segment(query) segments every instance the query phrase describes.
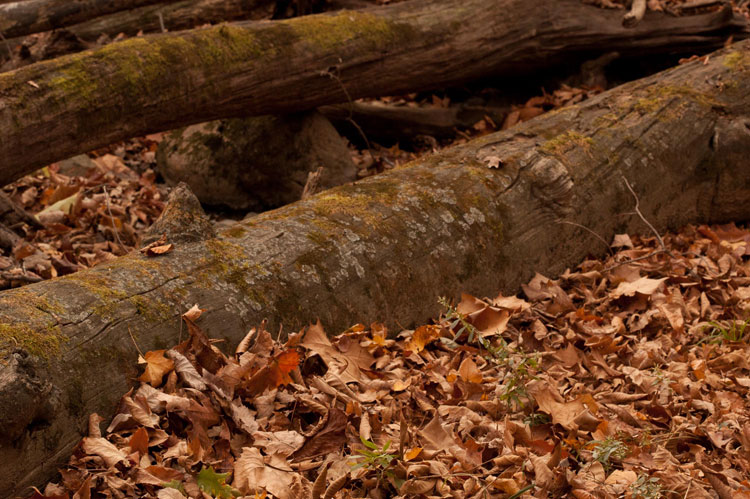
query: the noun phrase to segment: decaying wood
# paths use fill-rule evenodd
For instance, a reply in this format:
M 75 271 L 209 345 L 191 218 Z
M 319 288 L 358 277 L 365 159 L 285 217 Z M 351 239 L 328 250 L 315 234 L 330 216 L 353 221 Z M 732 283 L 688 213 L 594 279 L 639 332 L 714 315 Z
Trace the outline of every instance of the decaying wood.
M 6 64 L 4 70 L 13 69 L 46 59 L 82 51 L 100 43 L 103 34 L 113 38 L 121 34 L 132 36 L 140 34 L 189 29 L 209 24 L 240 19 L 265 19 L 270 17 L 275 0 L 169 0 L 169 3 L 162 3 L 121 11 L 67 27 L 48 34 L 51 41 L 31 40 L 27 37 L 6 38 L 3 44 L 10 49 L 21 44 L 33 47 L 29 50 L 19 52 L 9 51 L 10 58 L 14 60 L 14 64 Z M 45 50 L 40 50 L 35 46 L 41 43 Z M 0 51 L 0 59 L 6 57 L 4 51 Z M 60 43 L 60 39 L 71 42 Z M 17 60 L 22 54 L 24 59 Z
M 363 11 L 344 11 L 273 22 L 246 23 L 134 38 L 95 50 L 42 62 L 0 75 L 0 185 L 46 164 L 126 138 L 234 115 L 286 113 L 368 96 L 410 91 L 448 85 L 491 74 L 513 74 L 578 57 L 583 52 L 595 52 L 603 46 L 624 56 L 679 49 L 688 50 L 724 43 L 729 32 L 744 36 L 745 24 L 734 18 L 731 9 L 711 14 L 685 18 L 650 16 L 632 30 L 621 27 L 617 13 L 584 5 L 578 0 L 423 0 Z
M 170 0 L 87 0 L 83 1 L 59 0 L 24 0 L 0 5 L 0 32 L 6 38 L 22 36 L 67 26 L 89 20 L 104 15 L 146 5 L 157 3 L 165 3 Z
M 7 225 L 14 225 L 20 223 L 25 223 L 38 228 L 44 227 L 42 225 L 35 217 L 20 206 L 4 193 L 0 190 L 0 223 L 3 223 Z
M 331 334 L 358 322 L 384 321 L 393 331 L 414 326 L 439 313 L 438 296 L 456 297 L 462 291 L 480 295 L 514 292 L 537 271 L 554 275 L 603 247 L 597 237 L 608 240 L 618 231 L 647 231 L 640 218 L 632 216 L 633 199 L 623 175 L 640 198 L 639 210 L 658 230 L 690 223 L 749 219 L 750 210 L 750 40 L 710 56 L 709 63 L 692 62 L 606 92 L 586 101 L 354 184 L 334 188 L 288 206 L 246 220 L 213 237 L 193 201 L 168 210 L 155 229 L 177 242 L 173 252 L 151 259 L 137 252 L 78 274 L 0 293 L 0 339 L 3 353 L 0 374 L 0 495 L 8 495 L 49 476 L 75 443 L 90 411 L 108 416 L 135 376 L 136 342 L 142 351 L 167 347 L 180 338 L 179 314 L 196 303 L 207 310 L 200 323 L 211 335 L 235 345 L 250 327 L 268 317 L 270 330 L 294 331 L 319 317 Z
M 25 223 L 35 227 L 42 227 L 41 223 L 32 215 L 14 202 L 4 193 L 0 190 L 0 248 L 11 249 L 22 241 L 21 237 L 12 230 L 14 226 Z
M 382 140 L 402 140 L 421 135 L 426 135 L 441 138 L 455 136 L 456 128 L 469 128 L 487 116 L 501 124 L 509 109 L 494 108 L 479 106 L 454 106 L 446 108 L 424 107 L 426 108 L 370 104 L 357 102 L 328 106 L 322 106 L 319 110 L 340 128 L 346 128 L 346 124 L 352 119 L 359 129 L 349 134 L 356 139 L 360 128 L 369 139 Z

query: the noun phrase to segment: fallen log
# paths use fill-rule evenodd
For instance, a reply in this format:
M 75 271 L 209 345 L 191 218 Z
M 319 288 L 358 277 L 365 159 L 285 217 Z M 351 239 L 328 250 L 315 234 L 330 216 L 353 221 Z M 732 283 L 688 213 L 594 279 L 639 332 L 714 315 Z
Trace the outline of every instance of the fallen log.
M 273 10 L 274 0 L 182 0 L 164 4 L 152 5 L 97 18 L 86 22 L 71 26 L 67 28 L 81 39 L 93 41 L 103 34 L 114 36 L 120 33 L 132 36 L 139 32 L 152 33 L 161 31 L 162 27 L 168 31 L 191 29 L 198 26 L 242 19 L 257 19 L 269 17 Z
M 60 0 L 26 0 L 12 3 L 0 4 L 0 33 L 6 38 L 17 37 L 54 29 L 71 25 L 112 13 L 156 3 L 164 3 L 170 0 L 90 0 L 82 1 Z
M 235 344 L 251 326 L 268 317 L 272 330 L 294 331 L 319 317 L 329 332 L 338 332 L 355 322 L 383 321 L 394 331 L 420 323 L 439 312 L 437 298 L 465 291 L 479 296 L 513 292 L 536 271 L 557 274 L 589 254 L 605 251 L 598 237 L 608 240 L 618 231 L 647 231 L 641 220 L 629 214 L 635 204 L 624 177 L 639 195 L 641 213 L 659 229 L 693 223 L 750 219 L 750 116 L 750 40 L 713 54 L 707 62 L 695 61 L 619 87 L 588 100 L 363 181 L 325 191 L 310 198 L 249 219 L 215 236 L 195 200 L 180 188 L 151 232 L 168 234 L 176 249 L 156 259 L 136 253 L 76 274 L 0 293 L 0 463 L 0 496 L 15 493 L 50 476 L 78 440 L 87 415 L 94 410 L 107 418 L 135 376 L 136 343 L 142 351 L 170 346 L 181 337 L 179 314 L 195 303 L 206 309 L 201 325 L 213 336 Z
M 13 48 L 21 44 L 35 48 L 17 51 L 16 56 L 11 52 L 12 61 L 2 66 L 6 70 L 13 69 L 47 59 L 82 51 L 94 44 L 100 45 L 102 34 L 113 38 L 121 34 L 132 36 L 140 34 L 189 29 L 208 24 L 212 24 L 240 19 L 265 19 L 270 17 L 274 6 L 274 0 L 169 0 L 169 3 L 159 3 L 122 11 L 106 15 L 59 30 L 50 35 L 55 38 L 74 41 L 71 43 L 49 42 L 51 50 L 40 50 L 33 46 L 40 40 L 30 40 L 24 36 L 7 39 L 5 45 Z M 0 52 L 0 58 L 5 57 L 4 53 Z
M 634 30 L 621 27 L 617 13 L 584 5 L 578 0 L 562 0 L 551 3 L 544 0 L 423 0 L 363 11 L 343 11 L 279 21 L 247 23 L 135 38 L 94 50 L 42 62 L 0 75 L 0 184 L 5 184 L 45 164 L 131 137 L 230 116 L 286 113 L 367 96 L 404 92 L 453 84 L 494 73 L 514 74 L 598 51 L 603 46 L 624 56 L 722 44 L 729 32 L 744 38 L 746 24 L 733 16 L 731 9 L 692 18 L 673 18 L 657 15 L 648 16 Z

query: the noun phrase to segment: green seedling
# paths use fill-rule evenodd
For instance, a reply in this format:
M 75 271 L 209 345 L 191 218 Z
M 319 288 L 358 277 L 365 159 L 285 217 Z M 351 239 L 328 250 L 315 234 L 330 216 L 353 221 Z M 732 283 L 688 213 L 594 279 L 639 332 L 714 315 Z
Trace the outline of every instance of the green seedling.
M 524 423 L 531 427 L 535 426 L 539 426 L 547 424 L 551 422 L 550 416 L 544 413 L 533 412 L 524 418 Z
M 746 340 L 747 333 L 750 333 L 750 318 L 742 321 L 727 321 L 723 323 L 716 321 L 710 321 L 704 330 L 710 328 L 711 330 L 708 336 L 700 342 L 706 341 L 711 343 L 734 342 L 741 342 Z
M 538 366 L 537 356 L 516 352 L 508 346 L 507 342 L 502 338 L 498 338 L 498 344 L 494 345 L 486 338 L 445 298 L 441 297 L 438 301 L 445 309 L 444 319 L 448 322 L 448 329 L 454 332 L 453 338 L 441 338 L 442 342 L 450 348 L 457 348 L 459 339 L 465 335 L 468 343 L 473 343 L 486 353 L 485 358 L 506 369 L 506 374 L 503 381 L 500 399 L 506 402 L 509 406 L 524 408 L 524 400 L 529 400 L 525 385 L 536 377 L 532 373 Z
M 378 483 L 380 483 L 384 477 L 388 478 L 395 484 L 398 489 L 404 480 L 399 479 L 393 471 L 393 467 L 392 463 L 397 459 L 397 455 L 388 452 L 391 444 L 390 440 L 385 443 L 382 447 L 378 447 L 375 443 L 360 436 L 360 440 L 366 449 L 357 449 L 355 452 L 361 456 L 361 460 L 351 465 L 353 470 L 361 468 L 375 472 L 378 476 Z
M 628 454 L 628 448 L 626 444 L 617 438 L 611 437 L 607 437 L 606 439 L 598 441 L 593 441 L 589 442 L 588 447 L 593 446 L 592 453 L 592 459 L 602 464 L 607 475 L 611 471 L 615 462 L 622 461 Z
M 630 497 L 633 499 L 662 499 L 664 492 L 658 478 L 649 476 L 645 474 L 640 474 L 635 482 L 630 485 Z

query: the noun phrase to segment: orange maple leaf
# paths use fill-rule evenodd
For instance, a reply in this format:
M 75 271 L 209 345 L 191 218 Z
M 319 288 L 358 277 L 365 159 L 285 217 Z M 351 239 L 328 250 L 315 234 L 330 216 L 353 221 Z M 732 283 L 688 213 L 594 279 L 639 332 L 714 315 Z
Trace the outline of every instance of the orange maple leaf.
M 245 385 L 245 389 L 252 394 L 260 394 L 268 388 L 274 388 L 293 381 L 289 375 L 289 373 L 298 367 L 300 360 L 299 353 L 294 349 L 290 349 L 282 352 L 269 360 L 268 365 L 259 370 L 249 379 Z
M 146 352 L 144 356 L 146 367 L 144 372 L 139 378 L 140 381 L 148 383 L 155 387 L 159 387 L 162 383 L 163 376 L 171 371 L 174 367 L 174 363 L 171 359 L 164 357 L 165 350 L 159 350 Z
M 409 342 L 405 345 L 405 349 L 415 353 L 421 352 L 427 344 L 439 337 L 441 328 L 435 325 L 424 325 L 417 328 Z
M 282 384 L 292 383 L 292 378 L 288 375 L 299 366 L 300 359 L 299 354 L 296 350 L 292 349 L 281 353 L 271 360 L 270 366 L 275 382 L 275 386 L 279 386 Z

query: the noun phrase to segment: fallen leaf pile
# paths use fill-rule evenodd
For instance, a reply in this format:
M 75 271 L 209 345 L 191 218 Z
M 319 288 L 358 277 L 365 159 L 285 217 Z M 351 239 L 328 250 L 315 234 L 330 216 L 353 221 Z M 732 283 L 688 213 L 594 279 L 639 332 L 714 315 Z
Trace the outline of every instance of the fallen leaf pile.
M 20 243 L 6 251 L 0 249 L 0 290 L 67 274 L 125 254 L 138 246 L 140 233 L 151 225 L 164 208 L 164 189 L 156 186 L 154 172 L 148 168 L 141 174 L 127 166 L 120 157 L 110 153 L 92 159 L 84 155 L 51 165 L 4 188 L 10 198 L 37 218 L 41 223 L 39 227 L 24 225 L 21 230 L 25 236 Z M 152 141 L 151 147 L 156 148 L 156 142 Z
M 274 341 L 263 325 L 250 331 L 232 355 L 223 354 L 201 329 L 197 306 L 184 315 L 190 337 L 175 348 L 145 353 L 140 385 L 123 397 L 118 412 L 102 437 L 98 415 L 90 418 L 89 434 L 75 449 L 59 480 L 29 497 L 260 497 L 292 498 L 415 497 L 736 498 L 750 498 L 750 432 L 748 391 L 750 382 L 750 231 L 732 226 L 688 228 L 663 239 L 616 236 L 608 259 L 587 261 L 555 280 L 537 274 L 523 289 L 523 296 L 480 299 L 465 294 L 456 307 L 444 300 L 445 313 L 438 321 L 390 338 L 382 324 L 358 325 L 330 339 L 319 323 L 283 341 Z

